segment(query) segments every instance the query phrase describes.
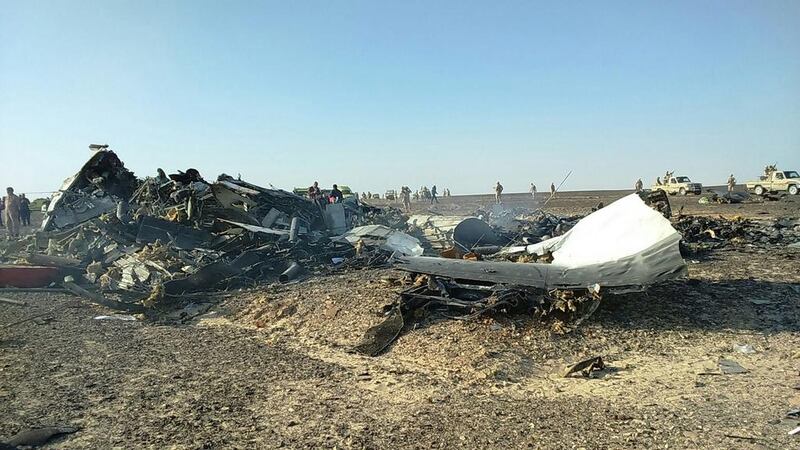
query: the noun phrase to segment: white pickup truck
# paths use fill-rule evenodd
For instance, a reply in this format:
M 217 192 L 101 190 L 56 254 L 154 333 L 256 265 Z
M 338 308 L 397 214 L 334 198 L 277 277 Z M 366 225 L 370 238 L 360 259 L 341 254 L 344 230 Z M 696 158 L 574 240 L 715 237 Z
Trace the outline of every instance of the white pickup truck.
M 702 191 L 702 184 L 698 183 L 694 183 L 686 176 L 674 176 L 667 179 L 666 178 L 662 184 L 655 184 L 651 186 L 651 190 L 661 190 L 670 195 L 680 194 L 681 195 L 686 195 L 690 193 L 700 195 Z
M 779 171 L 775 170 L 766 175 L 762 175 L 758 180 L 746 182 L 747 189 L 756 195 L 761 196 L 772 193 L 787 193 L 791 195 L 797 195 L 800 190 L 800 174 L 796 171 Z

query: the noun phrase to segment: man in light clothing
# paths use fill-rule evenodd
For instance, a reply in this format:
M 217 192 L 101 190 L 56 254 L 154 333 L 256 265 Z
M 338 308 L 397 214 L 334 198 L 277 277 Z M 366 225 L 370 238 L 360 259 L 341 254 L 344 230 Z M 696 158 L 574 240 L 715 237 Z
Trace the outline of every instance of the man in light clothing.
M 20 200 L 18 196 L 14 194 L 14 189 L 11 187 L 7 187 L 7 195 L 5 199 L 5 220 L 9 235 L 9 238 L 14 238 L 19 237 L 20 205 Z

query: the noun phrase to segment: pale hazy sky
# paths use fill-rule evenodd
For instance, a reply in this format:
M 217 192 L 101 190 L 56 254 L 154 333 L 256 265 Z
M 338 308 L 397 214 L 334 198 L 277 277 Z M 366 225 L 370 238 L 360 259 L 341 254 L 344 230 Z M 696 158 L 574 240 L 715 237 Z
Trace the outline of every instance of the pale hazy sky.
M 732 171 L 741 181 L 756 176 L 767 162 L 800 170 L 800 1 L 465 1 L 56 1 L 0 1 L 0 183 L 24 192 L 54 190 L 88 158 L 89 143 L 108 143 L 138 175 L 196 167 L 209 179 L 224 171 L 258 184 L 290 188 L 318 180 L 325 185 L 337 182 L 363 191 L 436 184 L 458 193 L 488 192 L 499 179 L 508 191 L 525 191 L 532 180 L 542 188 L 575 170 L 565 189 L 629 188 L 640 175 L 647 184 L 668 168 L 708 184 L 721 184 Z

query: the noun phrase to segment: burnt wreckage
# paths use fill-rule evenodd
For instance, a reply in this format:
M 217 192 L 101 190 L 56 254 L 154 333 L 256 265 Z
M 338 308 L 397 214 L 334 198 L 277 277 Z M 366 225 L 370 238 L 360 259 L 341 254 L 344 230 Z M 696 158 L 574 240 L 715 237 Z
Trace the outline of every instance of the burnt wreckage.
M 204 293 L 300 279 L 311 272 L 370 267 L 393 267 L 407 273 L 406 285 L 394 303 L 386 307 L 386 321 L 369 330 L 356 351 L 374 356 L 386 349 L 408 324 L 430 317 L 467 319 L 494 312 L 522 313 L 552 321 L 554 327 L 566 332 L 594 312 L 604 295 L 645 290 L 650 284 L 685 275 L 686 267 L 679 250 L 681 236 L 670 224 L 669 202 L 663 193 L 631 195 L 584 217 L 555 217 L 542 211 L 511 211 L 496 207 L 475 212 L 472 217 L 404 216 L 394 208 L 377 208 L 359 202 L 356 195 L 338 203 L 316 202 L 280 189 L 266 188 L 224 174 L 209 182 L 195 169 L 138 179 L 107 146 L 99 146 L 77 174 L 67 180 L 51 201 L 41 230 L 21 240 L 4 243 L 0 254 L 5 260 L 25 261 L 31 266 L 54 269 L 71 278 L 62 284 L 70 291 L 107 306 L 157 315 L 191 303 Z M 97 285 L 101 294 L 77 286 L 87 282 Z
M 360 204 L 355 197 L 336 204 L 316 203 L 287 191 L 262 187 L 222 174 L 214 181 L 206 181 L 195 168 L 169 175 L 159 168 L 157 176 L 139 180 L 107 146 L 96 146 L 95 152 L 76 174 L 65 181 L 62 187 L 52 198 L 40 231 L 21 240 L 6 242 L 1 254 L 6 258 L 22 259 L 40 267 L 59 268 L 62 275 L 71 275 L 74 280 L 94 283 L 107 293 L 119 293 L 133 305 L 126 309 L 152 308 L 188 294 L 248 286 L 266 282 L 289 282 L 305 275 L 308 268 L 368 265 L 387 265 L 392 252 L 362 241 L 359 253 L 353 243 L 341 238 L 342 233 L 364 223 L 403 223 L 395 210 L 375 208 Z
M 127 200 L 132 194 L 138 182 L 134 174 L 125 168 L 122 162 L 113 151 L 107 150 L 107 146 L 98 146 L 99 148 L 84 165 L 79 172 L 66 180 L 56 194 L 51 199 L 42 227 L 42 231 L 50 231 L 81 223 L 116 209 L 118 201 Z
M 566 331 L 596 311 L 604 294 L 610 294 L 642 291 L 654 283 L 686 275 L 687 269 L 680 252 L 681 235 L 671 226 L 669 204 L 662 192 L 643 196 L 632 194 L 575 222 L 567 232 L 532 244 L 496 246 L 505 239 L 496 232 L 483 229 L 458 238 L 458 223 L 452 228 L 457 259 L 422 257 L 397 257 L 396 268 L 409 272 L 412 286 L 401 293 L 398 301 L 386 307 L 387 319 L 370 329 L 355 350 L 366 355 L 378 355 L 396 339 L 408 323 L 418 321 L 431 315 L 457 319 L 467 319 L 495 311 L 520 313 L 552 319 L 555 331 Z M 518 221 L 514 236 L 519 243 L 540 239 L 541 223 L 554 223 L 548 218 L 523 224 Z M 448 232 L 440 226 L 438 235 L 448 236 Z M 561 221 L 551 231 L 566 228 Z

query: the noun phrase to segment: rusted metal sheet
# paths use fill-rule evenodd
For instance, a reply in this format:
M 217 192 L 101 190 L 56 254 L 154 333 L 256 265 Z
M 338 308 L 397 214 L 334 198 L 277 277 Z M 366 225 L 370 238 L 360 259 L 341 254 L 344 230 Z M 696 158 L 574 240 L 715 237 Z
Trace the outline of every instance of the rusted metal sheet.
M 59 281 L 61 277 L 61 272 L 57 267 L 35 266 L 11 265 L 0 265 L 0 286 L 6 287 L 27 288 L 48 287 L 51 283 Z

